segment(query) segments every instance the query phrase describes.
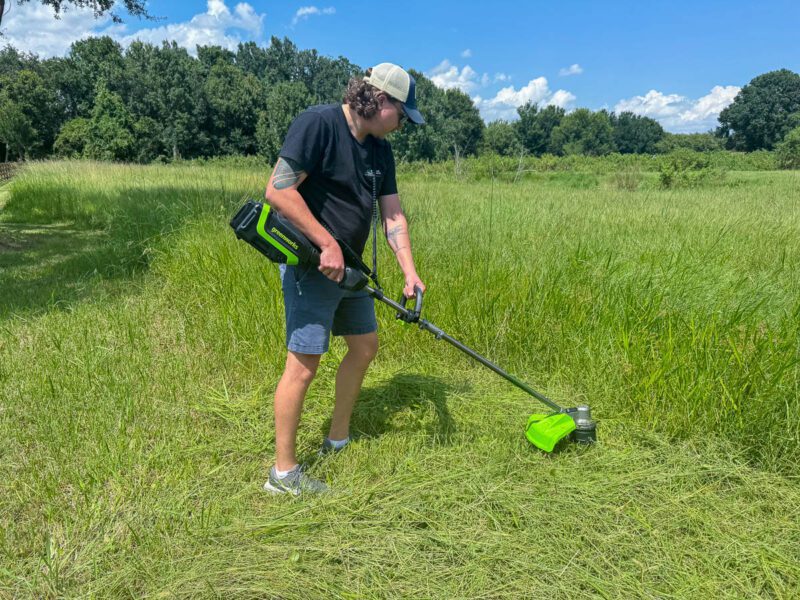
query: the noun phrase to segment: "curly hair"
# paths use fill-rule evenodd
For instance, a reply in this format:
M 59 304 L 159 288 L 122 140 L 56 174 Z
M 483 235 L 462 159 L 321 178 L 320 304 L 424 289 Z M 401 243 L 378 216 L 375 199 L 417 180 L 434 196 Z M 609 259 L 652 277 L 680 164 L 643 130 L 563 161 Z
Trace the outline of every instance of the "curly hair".
M 342 101 L 363 118 L 369 119 L 377 113 L 379 108 L 378 98 L 378 94 L 385 93 L 358 77 L 355 77 L 350 79 Z M 366 71 L 367 76 L 371 75 L 372 70 L 371 68 Z

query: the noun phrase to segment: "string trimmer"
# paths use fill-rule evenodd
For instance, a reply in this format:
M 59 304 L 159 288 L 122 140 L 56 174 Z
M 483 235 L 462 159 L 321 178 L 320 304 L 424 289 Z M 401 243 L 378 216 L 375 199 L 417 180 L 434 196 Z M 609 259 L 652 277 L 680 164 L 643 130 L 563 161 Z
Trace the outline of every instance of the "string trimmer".
M 584 444 L 596 442 L 596 424 L 592 419 L 589 407 L 584 405 L 571 408 L 564 408 L 451 336 L 421 316 L 424 298 L 421 290 L 416 287 L 414 309 L 406 307 L 408 299 L 403 296 L 399 302 L 386 297 L 375 276 L 356 253 L 340 240 L 337 240 L 342 248 L 346 264 L 345 275 L 339 286 L 348 290 L 365 290 L 369 295 L 395 310 L 397 318 L 409 324 L 417 324 L 419 328 L 433 334 L 436 340 L 444 340 L 549 407 L 553 412 L 530 415 L 526 428 L 526 437 L 535 446 L 550 453 L 559 441 L 565 438 Z M 312 264 L 319 266 L 319 251 L 294 225 L 275 210 L 258 202 L 248 201 L 231 220 L 230 224 L 238 238 L 250 244 L 272 261 L 292 265 Z

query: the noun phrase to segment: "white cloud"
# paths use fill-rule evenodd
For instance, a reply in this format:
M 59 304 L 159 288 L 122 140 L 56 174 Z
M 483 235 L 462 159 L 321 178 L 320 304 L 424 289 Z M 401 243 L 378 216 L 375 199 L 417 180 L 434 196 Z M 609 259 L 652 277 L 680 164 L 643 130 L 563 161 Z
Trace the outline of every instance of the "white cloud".
M 678 113 L 688 100 L 686 97 L 675 94 L 666 95 L 655 90 L 650 90 L 645 96 L 636 96 L 632 98 L 619 101 L 614 108 L 614 112 L 631 112 L 645 116 L 665 118 L 674 116 Z
M 500 119 L 513 120 L 517 117 L 516 108 L 528 102 L 539 104 L 540 106 L 551 105 L 567 108 L 575 101 L 576 97 L 571 93 L 565 90 L 558 90 L 552 93 L 549 88 L 547 78 L 539 77 L 529 81 L 526 85 L 518 89 L 511 86 L 504 87 L 492 98 L 483 99 L 479 96 L 474 97 L 473 101 L 479 109 L 484 120 L 488 122 Z
M 312 16 L 329 15 L 335 14 L 336 11 L 334 7 L 330 7 L 322 9 L 315 6 L 310 6 L 306 7 L 302 7 L 296 12 L 292 21 L 292 26 L 296 26 L 299 21 L 307 19 Z
M 463 58 L 468 58 L 472 57 L 472 53 L 471 49 L 466 49 L 462 51 L 460 55 Z
M 488 73 L 478 74 L 471 66 L 466 65 L 462 68 L 452 64 L 447 58 L 425 74 L 437 87 L 444 89 L 458 89 L 466 93 L 472 93 L 478 88 L 486 87 L 493 83 L 510 81 L 511 77 L 504 73 L 496 73 L 493 77 Z
M 579 75 L 583 73 L 583 68 L 578 64 L 573 64 L 569 67 L 560 69 L 559 76 L 564 76 Z
M 559 89 L 555 92 L 552 95 L 545 104 L 556 106 L 567 109 L 576 99 L 575 95 L 567 91 Z
M 694 102 L 693 106 L 681 115 L 684 120 L 691 121 L 705 120 L 712 117 L 715 121 L 722 110 L 732 103 L 741 88 L 737 86 L 715 86 L 710 93 Z
M 528 84 L 522 87 L 518 90 L 511 86 L 503 88 L 497 93 L 494 100 L 498 103 L 507 104 L 513 106 L 520 106 L 528 102 L 538 103 L 545 99 L 549 93 L 548 83 L 546 77 L 539 77 L 529 81 Z
M 706 131 L 716 126 L 719 113 L 733 101 L 740 88 L 736 86 L 715 86 L 707 95 L 695 100 L 676 94 L 665 94 L 655 90 L 651 90 L 643 96 L 637 96 L 619 101 L 613 109 L 617 113 L 628 111 L 636 114 L 653 118 L 660 122 L 665 129 L 677 133 L 682 133 Z
M 175 40 L 179 45 L 188 49 L 191 54 L 196 54 L 196 45 L 217 45 L 234 50 L 243 39 L 236 32 L 243 32 L 247 34 L 247 39 L 261 38 L 264 14 L 258 14 L 249 3 L 238 3 L 232 13 L 224 0 L 207 0 L 207 12 L 193 16 L 189 21 L 152 28 L 145 28 L 118 39 L 125 46 L 136 40 L 159 45 L 163 41 Z
M 125 25 L 114 25 L 109 18 L 94 19 L 92 10 L 72 8 L 63 11 L 60 19 L 53 18 L 53 10 L 36 2 L 26 3 L 20 6 L 14 3 L 10 12 L 3 20 L 4 40 L 19 50 L 36 53 L 42 56 L 60 56 L 66 54 L 73 42 L 91 36 L 109 35 L 125 46 L 137 39 L 147 42 L 157 44 L 165 40 L 174 40 L 194 54 L 198 45 L 219 45 L 233 50 L 243 39 L 238 33 L 246 34 L 245 39 L 261 39 L 264 14 L 258 14 L 249 3 L 238 3 L 231 12 L 225 0 L 208 0 L 206 12 L 195 15 L 188 21 L 150 28 L 145 27 L 133 33 L 128 33 L 130 25 L 139 21 L 131 17 Z
M 426 74 L 431 81 L 437 86 L 443 89 L 459 89 L 467 93 L 472 91 L 483 84 L 477 72 L 467 65 L 460 69 L 446 59 Z
M 110 18 L 95 20 L 92 9 L 71 8 L 62 11 L 60 19 L 56 19 L 51 8 L 38 2 L 27 3 L 19 5 L 15 2 L 6 5 L 9 10 L 2 22 L 3 37 L 0 42 L 9 44 L 18 50 L 32 53 L 45 57 L 64 55 L 73 42 L 88 36 L 101 34 L 100 30 L 111 22 Z
M 492 97 L 485 98 L 476 94 L 472 99 L 484 119 L 488 122 L 499 119 L 512 120 L 517 118 L 516 108 L 528 102 L 544 105 L 554 105 L 567 109 L 577 98 L 566 90 L 550 91 L 546 77 L 537 77 L 518 89 L 510 85 L 501 89 Z M 468 65 L 460 68 L 446 59 L 425 74 L 435 85 L 443 89 L 458 89 L 471 95 L 479 88 L 484 88 L 493 83 L 510 81 L 511 77 L 504 73 L 496 73 L 493 77 L 486 73 L 480 75 Z

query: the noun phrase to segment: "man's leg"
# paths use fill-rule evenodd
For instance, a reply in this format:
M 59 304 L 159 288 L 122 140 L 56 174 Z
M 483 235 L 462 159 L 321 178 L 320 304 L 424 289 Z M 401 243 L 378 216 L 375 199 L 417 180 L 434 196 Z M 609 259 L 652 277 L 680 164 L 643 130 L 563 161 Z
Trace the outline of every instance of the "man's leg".
M 322 355 L 297 353 L 289 351 L 287 357 L 285 369 L 276 389 L 274 402 L 276 447 L 276 469 L 283 471 L 287 470 L 298 464 L 296 453 L 296 436 L 303 404 L 307 390 L 315 375 Z
M 343 336 L 349 350 L 341 362 L 336 376 L 335 405 L 328 438 L 332 440 L 342 440 L 348 437 L 350 420 L 354 405 L 360 391 L 364 376 L 369 365 L 376 355 L 378 348 L 378 339 L 377 332 L 366 333 L 368 334 Z

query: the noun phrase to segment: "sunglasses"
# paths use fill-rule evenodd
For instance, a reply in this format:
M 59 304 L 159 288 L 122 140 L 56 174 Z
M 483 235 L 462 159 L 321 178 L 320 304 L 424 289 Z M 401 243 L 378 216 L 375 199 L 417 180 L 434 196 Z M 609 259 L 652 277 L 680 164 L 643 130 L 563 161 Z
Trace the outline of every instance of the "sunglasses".
M 396 109 L 398 113 L 398 125 L 403 125 L 410 119 L 406 113 L 403 105 L 397 101 L 391 100 Z

